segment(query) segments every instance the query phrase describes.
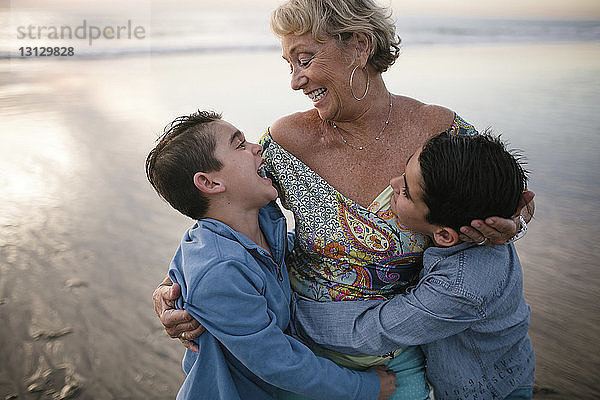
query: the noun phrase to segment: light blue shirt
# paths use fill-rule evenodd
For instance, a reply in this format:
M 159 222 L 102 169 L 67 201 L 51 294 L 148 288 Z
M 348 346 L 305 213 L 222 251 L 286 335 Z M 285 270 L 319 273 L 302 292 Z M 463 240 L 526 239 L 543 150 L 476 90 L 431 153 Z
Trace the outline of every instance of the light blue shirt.
M 433 385 L 436 400 L 455 399 L 469 400 L 502 399 L 518 388 L 529 388 L 533 386 L 535 364 L 533 348 L 528 333 L 530 310 L 524 299 L 522 269 L 513 244 L 490 247 L 463 243 L 448 248 L 432 247 L 424 252 L 424 266 L 419 283 L 405 295 L 398 295 L 389 301 L 347 301 L 322 303 L 294 296 L 293 330 L 299 337 L 335 351 L 351 354 L 383 354 L 404 346 L 421 345 L 427 359 L 426 368 L 428 380 Z
M 226 400 L 247 399 L 256 400 L 271 399 L 279 388 L 317 399 L 377 399 L 379 392 L 379 380 L 375 371 L 359 372 L 340 367 L 329 360 L 315 356 L 306 346 L 284 333 L 290 321 L 290 287 L 284 259 L 294 241 L 292 236 L 288 241 L 285 218 L 273 201 L 259 211 L 259 223 L 271 250 L 272 254 L 258 246 L 244 235 L 217 220 L 202 219 L 186 232 L 170 266 L 169 275 L 173 282 L 181 285 L 182 295 L 175 306 L 185 309 L 209 331 L 196 339 L 200 349 L 199 354 L 187 350 L 182 363 L 186 378 L 178 394 L 177 399 L 221 399 Z

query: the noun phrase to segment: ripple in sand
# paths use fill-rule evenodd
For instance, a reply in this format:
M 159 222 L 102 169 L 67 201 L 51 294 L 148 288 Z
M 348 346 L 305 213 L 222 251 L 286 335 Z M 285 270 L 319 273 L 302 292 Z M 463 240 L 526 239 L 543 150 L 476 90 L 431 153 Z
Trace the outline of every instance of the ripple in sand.
M 53 396 L 57 399 L 60 400 L 64 400 L 69 399 L 78 394 L 78 393 L 81 388 L 80 384 L 77 382 L 73 382 L 75 383 L 69 383 L 64 386 L 58 394 L 58 396 Z
M 30 377 L 25 380 L 28 392 L 43 392 L 54 400 L 65 400 L 70 399 L 77 395 L 83 386 L 82 379 L 74 372 L 74 368 L 69 365 L 48 369 L 44 371 L 39 370 Z
M 32 336 L 35 340 L 54 340 L 71 333 L 74 331 L 71 328 L 67 327 L 56 331 L 46 331 L 42 330 L 34 332 Z
M 65 282 L 65 287 L 70 288 L 85 287 L 89 286 L 88 282 L 85 281 L 80 279 L 72 278 L 74 279 L 70 279 Z
M 543 398 L 547 398 L 543 396 L 550 396 L 557 395 L 560 393 L 559 392 L 551 388 L 545 387 L 541 387 L 534 385 L 533 391 L 534 395 L 535 396 Z

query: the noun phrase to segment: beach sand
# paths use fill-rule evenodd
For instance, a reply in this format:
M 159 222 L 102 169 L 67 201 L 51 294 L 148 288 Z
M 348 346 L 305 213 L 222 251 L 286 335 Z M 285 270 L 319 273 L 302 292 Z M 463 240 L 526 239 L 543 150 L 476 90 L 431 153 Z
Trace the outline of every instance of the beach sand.
M 144 160 L 158 133 L 173 117 L 207 107 L 224 112 L 224 118 L 238 126 L 255 141 L 276 117 L 311 107 L 303 95 L 290 91 L 288 69 L 277 52 L 198 54 L 109 59 L 4 61 L 0 65 L 0 192 L 0 314 L 3 325 L 0 336 L 0 398 L 158 399 L 174 397 L 183 378 L 180 362 L 184 348 L 166 336 L 152 308 L 151 293 L 163 276 L 183 232 L 192 222 L 171 209 L 154 194 L 144 175 Z M 600 366 L 600 354 L 596 345 L 600 331 L 598 262 L 592 254 L 598 233 L 598 112 L 600 64 L 598 44 L 563 44 L 559 45 L 470 46 L 406 48 L 398 63 L 384 76 L 391 91 L 452 108 L 481 129 L 491 125 L 527 154 L 533 174 L 531 187 L 536 193 L 537 214 L 527 236 L 517 244 L 525 273 L 525 293 L 532 310 L 531 334 L 537 356 L 537 399 L 595 399 L 600 390 L 596 376 Z

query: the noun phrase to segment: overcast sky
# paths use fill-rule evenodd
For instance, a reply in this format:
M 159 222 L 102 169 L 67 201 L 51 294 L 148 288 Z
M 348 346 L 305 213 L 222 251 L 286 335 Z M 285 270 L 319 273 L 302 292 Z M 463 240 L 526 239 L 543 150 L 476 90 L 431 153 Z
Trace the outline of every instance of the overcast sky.
M 600 19 L 600 0 L 375 0 L 383 4 L 391 3 L 398 17 L 403 13 L 410 14 L 441 16 L 446 15 L 455 17 L 460 15 L 469 16 L 497 17 L 534 18 L 573 18 Z M 247 6 L 251 4 L 274 7 L 283 0 L 219 0 L 218 3 L 223 4 L 240 5 Z
M 500 17 L 535 18 L 583 18 L 596 19 L 600 18 L 600 0 L 456 0 L 452 1 L 444 0 L 392 0 L 393 9 L 399 14 L 403 10 L 420 14 L 435 14 L 440 15 L 447 14 L 453 16 L 461 15 L 470 16 Z
M 383 4 L 391 4 L 397 17 L 405 15 L 426 15 L 438 17 L 443 16 L 455 17 L 459 16 L 472 17 L 522 18 L 589 19 L 600 20 L 600 0 L 375 0 Z M 135 7 L 139 9 L 150 7 L 155 7 L 159 8 L 169 6 L 181 8 L 187 5 L 192 9 L 198 10 L 223 7 L 272 9 L 284 0 L 178 0 L 174 2 L 166 3 L 162 0 L 130 0 L 125 3 L 120 0 L 105 0 L 101 2 L 94 0 L 0 0 L 0 6 L 18 8 L 39 5 L 46 7 L 53 4 L 63 6 L 68 5 L 80 8 L 88 7 L 92 8 L 118 6 Z

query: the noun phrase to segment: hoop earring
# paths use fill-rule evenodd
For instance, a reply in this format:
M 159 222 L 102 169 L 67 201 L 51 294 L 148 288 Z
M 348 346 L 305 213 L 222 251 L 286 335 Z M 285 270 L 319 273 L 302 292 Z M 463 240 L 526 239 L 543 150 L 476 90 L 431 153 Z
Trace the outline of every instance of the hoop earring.
M 366 96 L 368 92 L 369 89 L 370 79 L 368 72 L 366 72 L 367 77 L 367 81 L 365 91 L 363 95 L 359 98 L 355 95 L 353 88 L 353 81 L 354 75 L 357 69 L 358 69 L 358 64 L 353 70 L 350 76 L 350 82 L 349 80 L 351 94 L 355 100 L 359 101 L 363 100 Z

